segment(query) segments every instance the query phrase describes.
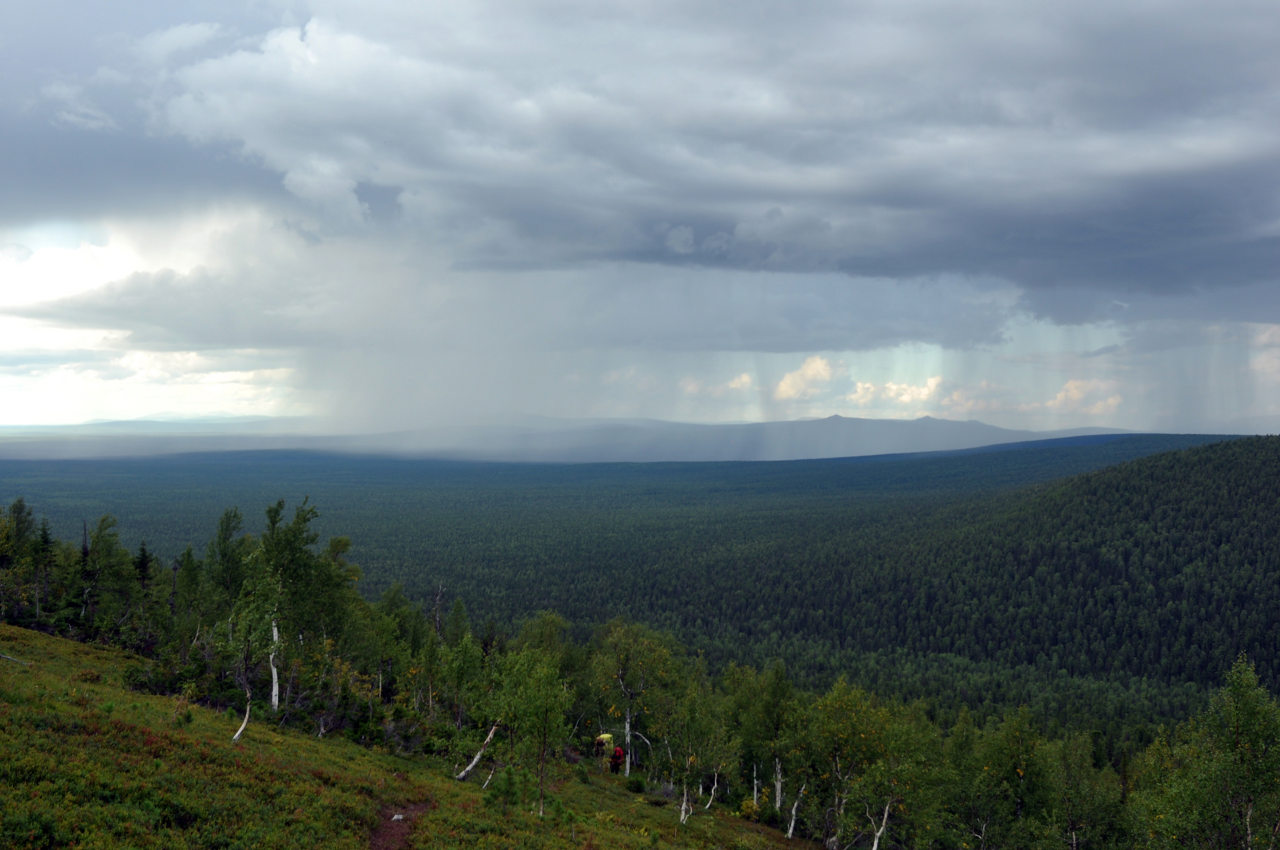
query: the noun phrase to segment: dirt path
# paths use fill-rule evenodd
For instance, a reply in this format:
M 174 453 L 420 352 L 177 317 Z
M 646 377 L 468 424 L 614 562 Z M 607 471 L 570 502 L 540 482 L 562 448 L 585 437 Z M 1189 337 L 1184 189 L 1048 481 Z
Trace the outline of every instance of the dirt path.
M 436 803 L 432 801 L 421 801 L 387 809 L 382 812 L 378 826 L 370 838 L 369 844 L 370 850 L 404 850 L 410 846 L 410 840 L 415 824 L 421 815 L 435 807 Z

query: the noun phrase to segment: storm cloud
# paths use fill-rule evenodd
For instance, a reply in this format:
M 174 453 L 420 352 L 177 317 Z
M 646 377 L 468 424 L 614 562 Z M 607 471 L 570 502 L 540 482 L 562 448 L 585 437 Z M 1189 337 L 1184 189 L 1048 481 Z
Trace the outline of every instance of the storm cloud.
M 43 298 L 9 296 L 0 310 L 43 326 L 104 329 L 118 352 L 199 352 L 212 369 L 255 351 L 265 371 L 291 367 L 290 385 L 324 414 L 356 396 L 385 423 L 451 416 L 452 408 L 723 419 L 831 413 L 985 415 L 997 421 L 1191 426 L 1279 415 L 1269 328 L 1279 323 L 1280 121 L 1279 17 L 1267 3 L 1076 2 L 649 3 L 622 8 L 572 2 L 423 4 L 321 1 L 101 8 L 61 30 L 58 3 L 24 13 L 0 46 L 20 88 L 1 97 L 6 197 L 0 201 L 0 237 L 16 275 L 39 249 L 38 228 L 52 221 L 112 221 L 120 234 L 169 222 L 175 240 L 191 246 L 184 260 L 140 258 L 131 273 Z M 776 391 L 815 358 L 832 365 L 829 378 L 793 395 Z M 1151 342 L 1166 332 L 1183 342 L 1160 360 Z M 49 351 L 27 344 L 33 364 Z

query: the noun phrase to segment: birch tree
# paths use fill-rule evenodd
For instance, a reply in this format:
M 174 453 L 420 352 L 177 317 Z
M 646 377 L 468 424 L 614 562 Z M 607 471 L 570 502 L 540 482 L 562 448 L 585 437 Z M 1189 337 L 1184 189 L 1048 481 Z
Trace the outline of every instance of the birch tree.
M 907 707 L 874 706 L 858 719 L 858 733 L 868 744 L 849 791 L 850 802 L 846 815 L 847 829 L 874 850 L 887 846 L 901 847 L 928 844 L 940 837 L 945 825 L 943 792 L 949 778 L 944 766 L 936 757 L 941 749 L 941 737 L 935 726 L 917 710 Z
M 1045 742 L 1035 729 L 1030 710 L 1024 706 L 1008 712 L 997 725 L 984 729 L 977 729 L 965 712 L 949 737 L 945 749 L 948 765 L 954 772 L 952 805 L 964 840 L 974 848 L 1037 847 L 1052 839 L 1052 828 L 1047 824 L 1050 787 L 1044 772 L 1045 758 L 1038 752 Z
M 676 663 L 669 638 L 640 625 L 614 620 L 604 626 L 593 660 L 594 682 L 610 716 L 622 720 L 625 755 L 624 773 L 628 776 L 635 761 L 633 740 L 638 730 L 638 726 L 655 694 L 668 688 L 675 674 Z
M 454 721 L 456 729 L 462 729 L 469 705 L 482 689 L 480 678 L 483 671 L 483 656 L 480 647 L 468 630 L 461 637 L 455 646 L 442 648 L 442 678 L 447 697 L 453 704 Z
M 726 688 L 730 691 L 732 723 L 740 740 L 741 750 L 740 758 L 741 778 L 751 789 L 752 805 L 758 811 L 761 805 L 762 787 L 776 818 L 781 818 L 788 797 L 785 788 L 791 757 L 790 727 L 794 720 L 795 701 L 790 681 L 782 664 L 775 662 L 759 673 L 749 668 L 731 666 L 725 675 Z
M 840 849 L 848 823 L 846 815 L 857 779 L 874 755 L 875 742 L 867 733 L 880 719 L 868 695 L 852 687 L 842 678 L 811 707 L 807 724 L 808 739 L 803 745 L 808 754 L 805 786 L 811 790 L 806 812 L 814 831 L 822 835 L 824 846 L 832 850 Z
M 721 778 L 732 765 L 734 748 L 728 739 L 722 698 L 714 692 L 704 666 L 698 663 L 684 677 L 683 686 L 675 686 L 654 713 L 653 730 L 660 740 L 659 748 L 663 755 L 663 777 L 680 791 L 679 821 L 685 824 L 694 810 L 694 797 L 699 796 L 703 777 L 711 776 L 713 798 Z
M 247 726 L 250 715 L 255 668 L 265 654 L 270 669 L 271 683 L 270 703 L 273 712 L 279 711 L 279 682 L 278 663 L 281 646 L 279 622 L 281 601 L 283 596 L 280 577 L 263 562 L 262 553 L 259 549 L 251 559 L 238 597 L 232 609 L 228 625 L 229 642 L 236 677 L 245 693 L 246 704 L 244 720 L 232 740 L 238 740 Z
M 572 702 L 572 694 L 559 674 L 555 661 L 534 650 L 527 650 L 506 656 L 501 665 L 501 687 L 504 693 L 504 713 L 518 743 L 518 749 L 535 764 L 538 781 L 538 816 L 543 817 L 548 763 L 552 754 L 569 732 L 564 716 Z
M 1048 804 L 1047 823 L 1056 834 L 1058 842 L 1069 850 L 1103 846 L 1116 840 L 1120 822 L 1122 791 L 1120 779 L 1109 765 L 1099 768 L 1094 766 L 1093 743 L 1087 734 L 1077 733 L 1063 739 L 1045 743 L 1037 751 L 1037 758 L 1042 764 L 1040 772 L 1046 779 Z
M 1156 847 L 1233 848 L 1247 850 L 1280 847 L 1280 743 L 1280 704 L 1262 687 L 1251 663 L 1242 655 L 1229 671 L 1225 686 L 1214 694 L 1209 709 L 1181 728 L 1172 742 L 1157 742 L 1148 753 L 1133 805 Z

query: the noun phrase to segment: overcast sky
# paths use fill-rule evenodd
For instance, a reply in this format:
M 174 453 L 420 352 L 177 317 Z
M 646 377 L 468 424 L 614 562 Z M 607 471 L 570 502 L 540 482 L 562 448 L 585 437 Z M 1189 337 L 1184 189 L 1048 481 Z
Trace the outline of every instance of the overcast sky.
M 527 415 L 741 421 L 827 416 L 974 418 L 1009 427 L 1111 426 L 1147 430 L 1280 431 L 1280 14 L 1273 0 L 962 0 L 829 2 L 268 0 L 197 1 L 17 0 L 0 9 L 0 425 L 164 416 L 265 415 L 316 417 L 328 429 L 384 430 Z

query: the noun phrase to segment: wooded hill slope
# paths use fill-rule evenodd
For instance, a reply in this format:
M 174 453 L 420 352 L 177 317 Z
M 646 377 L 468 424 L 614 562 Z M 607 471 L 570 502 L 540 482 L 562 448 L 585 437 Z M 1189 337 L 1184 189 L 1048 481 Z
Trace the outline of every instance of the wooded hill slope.
M 377 850 L 429 848 L 578 850 L 583 847 L 638 849 L 653 847 L 755 849 L 816 847 L 803 839 L 786 841 L 780 833 L 717 808 L 680 825 L 666 798 L 626 790 L 624 779 L 558 762 L 551 783 L 552 814 L 541 818 L 531 812 L 527 776 L 500 795 L 486 792 L 480 781 L 456 782 L 448 759 L 360 746 L 341 734 L 322 738 L 271 721 L 251 723 L 239 743 L 230 740 L 241 719 L 238 712 L 215 711 L 181 694 L 151 695 L 124 686 L 141 660 L 130 652 L 78 643 L 0 624 L 0 846 L 11 849 L 68 847 L 97 848 L 373 848 Z
M 1246 658 L 1235 662 L 1205 711 L 1135 755 L 1120 773 L 1097 762 L 1093 735 L 1045 736 L 1025 709 L 980 726 L 965 714 L 945 729 L 930 722 L 918 708 L 876 698 L 841 681 L 823 694 L 795 692 L 777 667 L 761 672 L 735 666 L 715 683 L 667 637 L 615 621 L 584 648 L 563 641 L 563 621 L 549 614 L 525 624 L 515 646 L 480 651 L 469 632 L 434 644 L 439 697 L 422 699 L 426 653 L 409 654 L 408 635 L 396 634 L 391 651 L 414 665 L 383 668 L 374 692 L 369 658 L 343 634 L 339 667 L 323 677 L 344 694 L 336 716 L 314 692 L 292 688 L 279 711 L 255 699 L 256 720 L 231 737 L 239 712 L 205 708 L 212 673 L 238 663 L 215 645 L 203 642 L 203 674 L 188 666 L 179 694 L 147 695 L 147 664 L 133 655 L 0 626 L 0 839 L 6 847 L 255 847 L 488 848 L 665 847 L 752 850 L 823 845 L 956 850 L 963 848 L 1253 848 L 1280 829 L 1280 705 L 1259 683 Z M 628 778 L 606 773 L 595 758 L 563 758 L 597 731 L 579 726 L 584 716 L 607 720 L 620 742 L 624 727 L 642 754 Z M 334 658 L 302 661 L 294 647 L 280 648 L 294 657 L 285 674 L 299 684 Z M 452 776 L 476 746 L 479 771 Z M 327 713 L 329 734 L 322 740 L 306 732 Z M 262 685 L 261 659 L 245 680 Z M 358 616 L 398 610 L 385 603 Z
M 876 588 L 880 600 L 908 599 L 895 616 L 880 621 L 886 644 L 924 653 L 948 651 L 1010 665 L 1030 663 L 1072 673 L 1210 683 L 1243 651 L 1255 658 L 1260 677 L 1270 685 L 1280 684 L 1280 620 L 1274 614 L 1280 607 L 1280 438 L 1251 438 L 1133 461 L 1027 493 L 984 510 L 957 510 L 932 534 L 909 542 L 898 569 Z M 856 639 L 864 646 L 874 639 L 870 629 Z
M 1252 653 L 1264 682 L 1275 688 L 1276 600 L 1276 439 L 1252 437 L 1151 457 L 1157 450 L 1193 446 L 1212 438 L 1147 435 L 1057 441 L 978 452 L 785 463 L 544 466 L 472 464 L 276 453 L 121 461 L 3 465 L 4 483 L 66 531 L 69 517 L 119 513 L 122 540 L 145 539 L 166 565 L 190 542 L 203 555 L 213 517 L 229 505 L 269 505 L 284 488 L 319 503 L 318 531 L 352 535 L 346 558 L 364 571 L 358 587 L 371 599 L 398 580 L 408 598 L 427 607 L 463 600 L 486 638 L 540 609 L 557 609 L 581 629 L 620 615 L 671 631 L 719 669 L 732 660 L 761 667 L 779 658 L 797 680 L 821 689 L 841 674 L 882 694 L 927 698 L 949 716 L 962 704 L 987 717 L 1024 702 L 1055 723 L 1098 725 L 1122 739 L 1126 717 L 1149 721 L 1187 716 L 1241 649 Z M 1063 475 L 1108 467 L 1067 481 Z

